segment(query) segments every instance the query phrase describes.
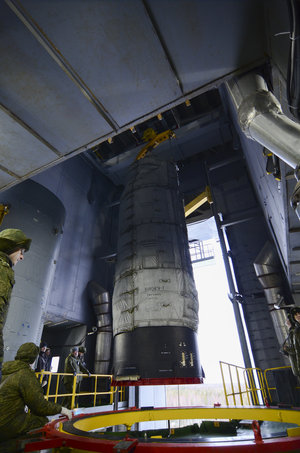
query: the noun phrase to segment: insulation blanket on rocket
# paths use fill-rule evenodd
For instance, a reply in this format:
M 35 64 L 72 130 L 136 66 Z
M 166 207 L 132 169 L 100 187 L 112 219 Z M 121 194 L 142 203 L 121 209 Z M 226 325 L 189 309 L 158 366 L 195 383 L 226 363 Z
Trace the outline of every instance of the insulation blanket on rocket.
M 163 326 L 184 326 L 196 331 L 198 323 L 198 300 L 194 282 L 188 244 L 182 197 L 179 191 L 177 173 L 174 163 L 165 162 L 148 156 L 132 164 L 128 177 L 128 182 L 122 195 L 120 208 L 118 253 L 113 300 L 113 329 L 114 335 L 140 327 Z

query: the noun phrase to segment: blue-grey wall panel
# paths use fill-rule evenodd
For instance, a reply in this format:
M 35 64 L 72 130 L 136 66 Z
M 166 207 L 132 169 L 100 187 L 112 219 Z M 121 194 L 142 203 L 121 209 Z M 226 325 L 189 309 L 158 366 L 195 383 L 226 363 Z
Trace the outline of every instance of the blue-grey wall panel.
M 105 261 L 100 261 L 100 269 L 94 270 L 95 251 L 106 233 L 106 222 L 101 222 L 101 218 L 109 218 L 108 204 L 114 187 L 106 177 L 97 172 L 79 156 L 78 156 L 33 178 L 54 192 L 63 203 L 66 209 L 66 219 L 63 231 L 60 251 L 56 264 L 56 269 L 47 306 L 46 320 L 58 321 L 63 319 L 85 323 L 90 323 L 94 315 L 86 291 L 87 282 L 94 278 L 96 273 L 98 282 L 103 285 L 101 278 L 102 271 L 101 265 L 105 274 Z M 90 195 L 93 190 L 93 202 L 89 203 Z M 111 284 L 112 274 L 109 278 Z
M 289 15 L 288 10 L 288 3 L 281 0 L 264 1 L 265 7 L 266 23 L 267 49 L 272 60 L 280 70 L 282 75 L 286 75 L 289 55 L 290 37 L 289 31 L 290 31 Z M 285 90 L 281 93 L 285 95 Z
M 0 229 L 11 228 L 21 228 L 28 237 L 32 238 L 32 243 L 30 249 L 25 255 L 24 262 L 19 262 L 15 268 L 16 282 L 13 292 L 4 331 L 5 355 L 5 360 L 12 360 L 19 346 L 23 343 L 29 341 L 39 343 L 42 331 L 42 317 L 47 304 L 48 296 L 55 270 L 55 263 L 60 243 L 60 236 L 58 232 L 62 230 L 65 213 L 63 205 L 51 192 L 35 182 L 29 180 L 1 194 L 1 202 L 10 203 L 11 207 L 2 224 Z

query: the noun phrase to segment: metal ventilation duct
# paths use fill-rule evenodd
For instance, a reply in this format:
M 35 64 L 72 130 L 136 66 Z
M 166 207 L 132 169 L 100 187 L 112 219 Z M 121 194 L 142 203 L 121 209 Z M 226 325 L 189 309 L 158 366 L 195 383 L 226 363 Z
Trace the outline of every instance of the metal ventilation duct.
M 270 313 L 278 340 L 281 345 L 283 343 L 288 333 L 288 330 L 285 324 L 287 317 L 286 313 L 284 309 L 277 309 L 273 306 L 282 306 L 282 302 L 284 302 L 285 296 L 279 261 L 273 248 L 269 242 L 267 242 L 258 255 L 254 263 L 255 272 L 263 288 L 270 309 Z
M 272 93 L 268 90 L 266 82 L 260 75 L 254 73 L 250 73 L 239 78 L 234 78 L 226 83 L 227 88 L 237 111 L 241 128 L 247 137 L 259 143 L 264 146 L 293 168 L 296 169 L 300 162 L 300 125 L 295 123 L 283 114 L 279 102 Z
M 111 304 L 109 293 L 96 282 L 91 280 L 88 285 L 88 289 L 91 301 L 92 301 L 97 319 L 97 336 L 95 358 L 95 374 L 109 374 L 109 367 L 111 360 L 112 329 Z
M 182 199 L 179 193 L 177 174 L 174 164 L 148 156 L 137 161 L 130 167 L 127 184 L 123 193 L 120 206 L 120 224 L 118 252 L 113 299 L 114 367 L 114 377 L 120 383 L 138 384 L 201 383 L 201 374 L 197 348 L 198 302 L 193 276 L 188 244 Z

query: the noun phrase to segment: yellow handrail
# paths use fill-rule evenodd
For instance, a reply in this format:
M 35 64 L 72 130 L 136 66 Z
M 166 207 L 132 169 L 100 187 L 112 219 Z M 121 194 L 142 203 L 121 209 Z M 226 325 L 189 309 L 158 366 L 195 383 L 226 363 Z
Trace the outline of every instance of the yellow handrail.
M 267 377 L 267 373 L 271 371 L 276 371 L 284 369 L 291 369 L 291 366 L 282 366 L 280 367 L 268 368 L 264 370 L 264 380 L 265 380 L 268 392 L 269 401 L 272 402 L 272 399 L 270 390 L 276 390 L 276 387 L 270 387 L 269 384 Z M 300 387 L 298 386 L 294 387 L 297 389 L 300 389 Z
M 46 399 L 50 399 L 54 398 L 54 402 L 58 402 L 57 401 L 59 397 L 71 397 L 71 409 L 74 409 L 75 403 L 77 397 L 86 396 L 93 396 L 93 407 L 97 406 L 97 396 L 109 395 L 110 399 L 110 405 L 113 401 L 113 396 L 117 390 L 120 392 L 121 398 L 123 394 L 123 390 L 120 391 L 117 387 L 112 387 L 111 385 L 112 375 L 106 374 L 108 375 L 90 374 L 91 375 L 83 374 L 78 374 L 74 376 L 72 373 L 55 373 L 47 371 L 43 371 L 36 373 L 36 375 L 42 385 L 45 376 L 48 376 L 47 382 L 47 386 L 45 396 Z M 93 391 L 89 392 L 82 392 L 76 393 L 76 389 L 77 377 L 81 376 L 84 379 L 96 379 L 93 387 Z M 72 393 L 59 393 L 59 385 L 63 376 L 73 376 Z M 106 391 L 97 391 L 98 385 L 100 379 L 109 379 L 109 389 Z M 51 383 L 56 380 L 54 393 L 50 394 Z
M 226 403 L 229 406 L 229 397 L 232 397 L 234 405 L 236 405 L 236 397 L 239 396 L 239 400 L 242 407 L 244 404 L 244 395 L 247 399 L 248 405 L 261 405 L 259 398 L 259 392 L 260 392 L 264 402 L 266 395 L 266 390 L 265 388 L 262 370 L 258 368 L 246 368 L 225 362 L 219 361 Z M 230 386 L 231 392 L 227 390 L 226 382 L 224 374 L 224 369 L 226 369 L 229 376 Z M 235 369 L 236 381 L 235 383 L 233 379 L 233 372 Z M 243 386 L 241 382 L 243 376 Z M 256 380 L 258 383 L 258 388 L 256 385 Z M 237 389 L 235 388 L 235 384 L 237 385 Z
M 240 400 L 242 407 L 244 404 L 243 399 L 243 395 L 246 394 L 248 399 L 248 405 L 253 405 L 258 406 L 266 403 L 267 398 L 271 404 L 272 400 L 271 391 L 276 389 L 276 387 L 271 387 L 267 375 L 268 373 L 285 369 L 291 369 L 291 366 L 285 366 L 268 368 L 263 371 L 259 368 L 245 368 L 224 362 L 220 361 L 220 366 L 224 391 L 227 406 L 229 403 L 229 397 L 232 397 L 234 405 L 236 405 L 236 396 L 240 395 Z M 224 369 L 226 366 L 230 380 L 230 384 L 231 392 L 228 392 L 224 375 Z M 234 384 L 232 377 L 232 369 L 236 369 L 238 391 L 235 391 Z M 244 377 L 244 384 L 245 390 L 242 390 L 239 373 L 242 370 Z M 300 386 L 295 386 L 295 389 L 300 390 Z M 261 395 L 262 401 L 260 400 L 259 395 Z M 249 399 L 251 394 L 251 400 Z M 255 384 L 258 383 L 258 386 Z

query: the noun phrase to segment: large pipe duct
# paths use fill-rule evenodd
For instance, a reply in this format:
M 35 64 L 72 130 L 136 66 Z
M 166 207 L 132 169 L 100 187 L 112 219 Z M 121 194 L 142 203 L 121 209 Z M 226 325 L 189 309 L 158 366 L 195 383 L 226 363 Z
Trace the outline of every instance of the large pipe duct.
M 238 117 L 241 128 L 247 137 L 261 144 L 285 162 L 290 166 L 295 169 L 295 177 L 299 180 L 300 150 L 300 125 L 294 122 L 284 115 L 279 102 L 272 93 L 268 90 L 267 85 L 262 76 L 254 73 L 249 73 L 243 76 L 234 78 L 226 83 L 227 89 L 232 99 L 238 114 Z M 300 181 L 298 180 L 291 198 L 291 204 L 300 220 Z
M 88 284 L 88 290 L 97 318 L 97 334 L 95 358 L 95 374 L 109 374 L 109 367 L 111 360 L 112 329 L 111 305 L 109 293 L 96 282 L 91 280 Z
M 122 195 L 120 207 L 120 222 L 118 251 L 113 298 L 114 369 L 114 378 L 120 384 L 138 385 L 147 384 L 192 383 L 202 382 L 197 344 L 198 308 L 197 294 L 194 283 L 188 244 L 182 199 L 179 193 L 177 174 L 174 164 L 148 156 L 137 161 L 130 167 L 127 184 Z
M 277 337 L 280 345 L 283 343 L 288 334 L 288 330 L 285 324 L 287 317 L 286 312 L 283 308 L 287 305 L 283 279 L 281 275 L 280 264 L 275 251 L 269 242 L 267 242 L 262 249 L 255 260 L 254 265 L 256 274 L 262 286 L 270 309 L 270 313 Z
M 243 131 L 247 137 L 261 144 L 293 168 L 296 169 L 300 162 L 300 125 L 292 121 L 282 113 L 281 107 L 279 102 L 272 93 L 268 90 L 267 85 L 262 76 L 250 72 L 249 74 L 236 78 L 231 79 L 226 85 L 236 108 L 240 125 Z

